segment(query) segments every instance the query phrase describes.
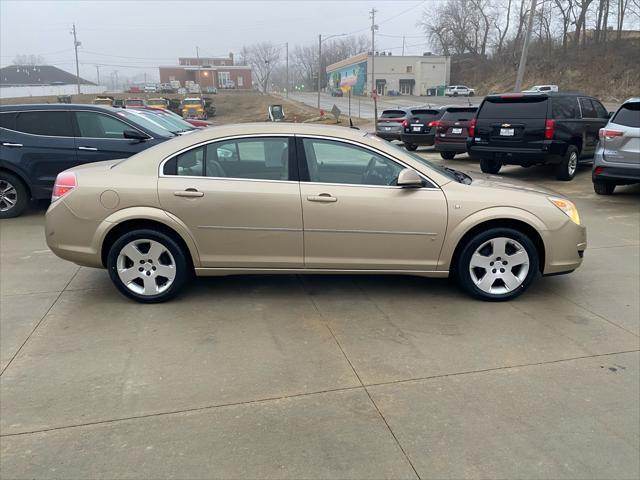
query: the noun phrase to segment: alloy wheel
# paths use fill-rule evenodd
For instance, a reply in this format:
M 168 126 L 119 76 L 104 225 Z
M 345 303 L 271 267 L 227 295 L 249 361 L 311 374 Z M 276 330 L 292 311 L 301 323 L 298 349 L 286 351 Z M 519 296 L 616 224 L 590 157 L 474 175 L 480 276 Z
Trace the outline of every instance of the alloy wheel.
M 577 168 L 578 162 L 578 156 L 576 152 L 572 152 L 569 159 L 568 164 L 568 175 L 572 177 L 575 173 Z
M 118 277 L 126 288 L 139 295 L 150 296 L 158 295 L 169 289 L 176 277 L 176 263 L 168 248 L 158 241 L 147 239 L 137 239 L 125 245 L 121 250 L 118 256 L 116 266 Z
M 0 180 L 0 212 L 6 212 L 12 209 L 16 204 L 18 200 L 18 194 L 16 188 L 9 182 L 5 180 Z
M 520 287 L 527 277 L 530 266 L 529 256 L 525 248 L 518 242 L 510 238 L 502 237 L 496 237 L 485 242 L 477 248 L 471 258 L 469 265 L 470 276 L 475 285 L 484 292 L 490 294 L 503 294 L 511 292 Z

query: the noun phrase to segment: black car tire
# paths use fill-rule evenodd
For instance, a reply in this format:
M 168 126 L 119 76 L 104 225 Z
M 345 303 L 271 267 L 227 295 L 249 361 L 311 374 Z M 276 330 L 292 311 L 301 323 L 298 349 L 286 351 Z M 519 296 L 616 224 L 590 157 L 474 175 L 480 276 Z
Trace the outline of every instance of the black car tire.
M 405 143 L 404 145 L 406 149 L 410 151 L 416 151 L 418 146 L 414 144 L 407 144 Z
M 483 158 L 480 161 L 481 172 L 491 174 L 497 174 L 500 170 L 502 166 L 502 162 L 500 160 Z
M 579 151 L 577 147 L 573 145 L 569 145 L 565 154 L 557 165 L 556 168 L 556 179 L 563 181 L 571 181 L 575 176 L 579 162 Z
M 115 241 L 109 250 L 107 257 L 107 267 L 111 280 L 121 293 L 127 297 L 141 303 L 160 303 L 175 297 L 191 277 L 193 272 L 187 253 L 174 238 L 160 231 L 149 229 L 140 229 L 127 232 Z M 158 243 L 170 253 L 174 265 L 175 275 L 169 288 L 155 295 L 145 295 L 135 292 L 124 283 L 118 274 L 118 259 L 123 248 L 136 240 L 150 240 Z
M 458 92 L 454 92 L 453 95 L 455 97 L 459 96 L 458 95 Z
M 616 183 L 606 182 L 602 182 L 598 181 L 593 183 L 594 190 L 596 194 L 603 195 L 609 195 L 613 194 L 616 187 Z
M 504 301 L 513 299 L 523 293 L 531 284 L 538 274 L 539 268 L 539 255 L 536 247 L 530 238 L 520 231 L 510 228 L 499 228 L 490 229 L 476 234 L 465 243 L 461 250 L 454 268 L 455 277 L 458 283 L 467 293 L 476 298 L 487 301 Z M 497 238 L 504 238 L 517 241 L 524 249 L 529 257 L 528 270 L 525 277 L 517 288 L 506 293 L 488 293 L 479 288 L 471 277 L 470 267 L 472 257 L 478 248 L 488 241 Z M 506 269 L 509 265 L 500 265 Z
M 441 158 L 445 160 L 453 160 L 456 154 L 455 152 L 440 152 Z
M 2 171 L 0 174 L 0 189 L 5 190 L 0 192 L 0 207 L 7 210 L 0 210 L 0 219 L 13 218 L 20 216 L 27 208 L 29 204 L 30 198 L 27 187 L 18 177 L 10 173 Z M 6 195 L 9 200 L 14 202 L 10 208 L 3 198 Z

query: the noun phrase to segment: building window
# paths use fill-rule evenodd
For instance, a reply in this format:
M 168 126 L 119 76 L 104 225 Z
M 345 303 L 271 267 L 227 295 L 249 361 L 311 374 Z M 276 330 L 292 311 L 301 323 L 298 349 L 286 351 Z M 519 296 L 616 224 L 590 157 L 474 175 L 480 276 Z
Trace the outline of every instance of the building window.
M 412 66 L 407 66 L 406 69 L 406 73 L 412 73 Z
M 218 76 L 219 86 L 222 88 L 229 88 L 231 84 L 230 73 L 231 72 L 218 72 Z
M 242 76 L 238 76 L 237 81 L 238 87 L 243 87 L 243 78 Z

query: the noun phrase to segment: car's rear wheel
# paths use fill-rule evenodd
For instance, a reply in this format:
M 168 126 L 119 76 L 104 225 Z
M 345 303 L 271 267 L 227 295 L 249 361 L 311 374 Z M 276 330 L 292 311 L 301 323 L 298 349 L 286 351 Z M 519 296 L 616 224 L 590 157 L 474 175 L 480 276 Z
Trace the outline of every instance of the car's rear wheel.
M 501 170 L 502 164 L 500 160 L 483 158 L 480 161 L 480 165 L 482 173 L 496 174 Z
M 539 258 L 537 250 L 531 239 L 520 231 L 509 228 L 493 228 L 477 234 L 467 241 L 460 253 L 455 269 L 457 279 L 462 288 L 471 295 L 482 300 L 495 301 L 509 300 L 518 296 L 528 288 L 537 274 Z
M 168 300 L 177 294 L 191 275 L 191 267 L 185 253 L 180 245 L 171 237 L 163 232 L 147 229 L 141 229 L 127 232 L 115 241 L 109 250 L 107 258 L 107 266 L 111 279 L 115 285 L 124 295 L 141 303 L 158 303 Z
M 453 160 L 456 154 L 455 152 L 440 152 L 441 157 L 445 160 Z
M 29 197 L 28 190 L 22 181 L 13 174 L 6 172 L 0 172 L 0 218 L 12 218 L 20 216 L 26 209 L 29 203 Z
M 599 194 L 600 195 L 609 195 L 613 194 L 614 190 L 615 190 L 616 186 L 614 183 L 606 182 L 594 182 L 593 185 L 595 193 Z
M 418 146 L 414 144 L 409 144 L 405 143 L 404 145 L 406 149 L 410 151 L 414 151 L 416 150 Z
M 579 152 L 576 146 L 570 145 L 567 150 L 564 156 L 556 167 L 556 179 L 564 181 L 569 181 L 574 178 L 577 170 L 579 159 Z

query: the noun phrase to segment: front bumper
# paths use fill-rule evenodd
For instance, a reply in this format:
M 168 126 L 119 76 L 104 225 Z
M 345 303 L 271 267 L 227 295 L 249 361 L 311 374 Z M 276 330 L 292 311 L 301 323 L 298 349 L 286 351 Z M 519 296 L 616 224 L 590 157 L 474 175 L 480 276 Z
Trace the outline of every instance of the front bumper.
M 577 225 L 568 219 L 559 229 L 549 232 L 545 241 L 545 265 L 543 271 L 543 275 L 557 275 L 574 271 L 582 264 L 584 253 L 587 247 L 587 243 L 586 228 L 582 225 Z
M 434 145 L 435 139 L 435 134 L 433 133 L 424 134 L 416 133 L 402 133 L 401 137 L 401 141 L 406 144 L 410 144 L 422 146 L 430 146 Z

